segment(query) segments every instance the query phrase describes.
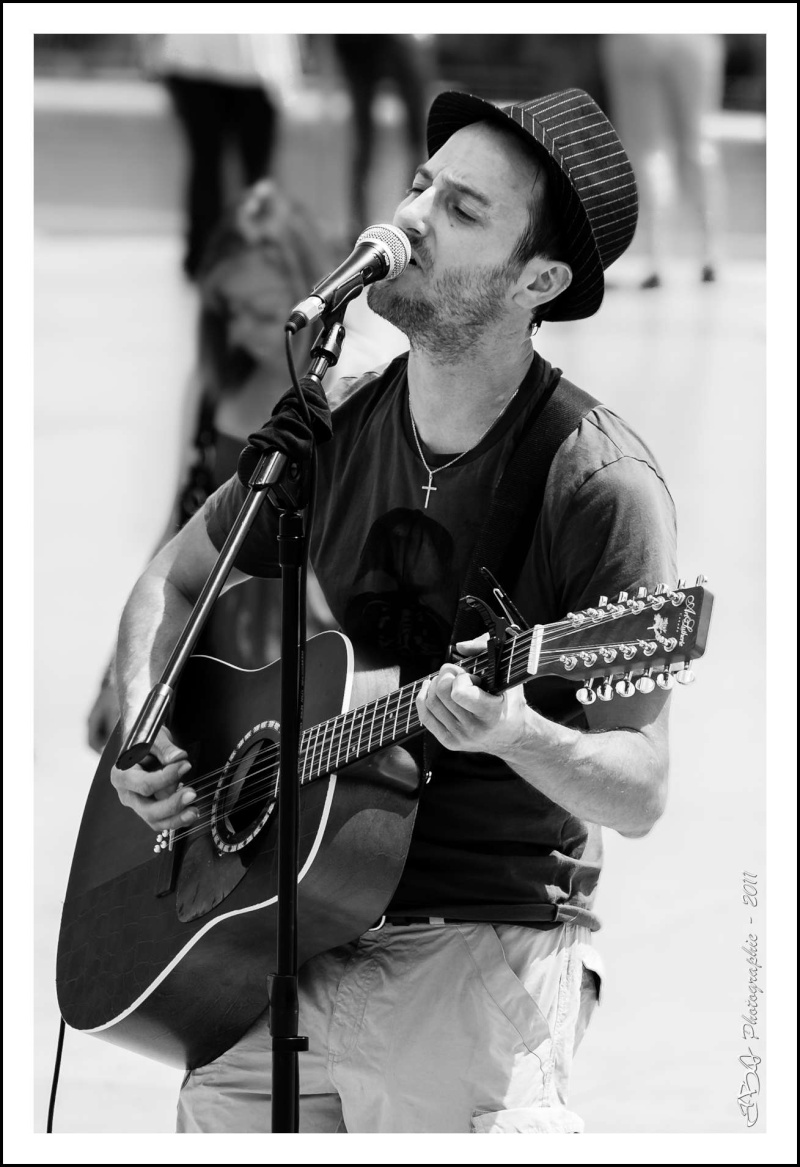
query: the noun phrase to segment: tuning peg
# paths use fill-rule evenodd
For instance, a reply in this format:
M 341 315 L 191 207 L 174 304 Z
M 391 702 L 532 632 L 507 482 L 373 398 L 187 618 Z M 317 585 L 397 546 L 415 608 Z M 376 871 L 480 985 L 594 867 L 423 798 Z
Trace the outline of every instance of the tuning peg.
M 607 606 L 609 602 L 609 598 L 606 596 L 600 596 L 598 603 L 598 607 L 603 608 Z
M 646 598 L 649 590 L 645 587 L 641 587 L 637 589 L 637 598 L 641 600 L 647 599 Z
M 609 680 L 605 680 L 600 686 L 597 691 L 597 695 L 601 701 L 608 702 L 612 700 L 614 696 L 614 690 Z
M 587 651 L 583 651 L 578 654 L 586 667 L 589 668 L 593 667 L 597 660 L 597 653 Z
M 688 579 L 684 578 L 679 580 L 677 586 L 678 590 L 687 588 L 687 580 Z
M 674 679 L 671 673 L 666 670 L 656 675 L 656 682 L 659 687 L 666 691 L 671 690 L 674 686 Z
M 690 666 L 691 662 L 687 659 L 683 668 L 676 675 L 676 679 L 680 684 L 685 685 L 691 684 L 696 680 L 695 675 Z
M 627 661 L 633 659 L 636 655 L 637 650 L 635 645 L 628 644 L 620 645 L 620 650 L 624 659 Z
M 696 582 L 696 586 L 703 586 L 708 582 L 706 577 L 702 574 L 697 576 Z
M 616 658 L 617 654 L 617 650 L 610 646 L 608 646 L 599 648 L 599 653 L 605 664 L 611 664 Z
M 619 696 L 627 698 L 633 696 L 636 691 L 631 679 L 631 673 L 627 673 L 624 678 L 617 682 L 614 688 Z
M 617 601 L 618 604 L 624 604 L 628 599 L 628 591 L 620 591 Z
M 589 679 L 583 687 L 576 692 L 576 697 L 579 702 L 584 705 L 591 705 L 596 699 L 596 694 L 593 687 L 594 683 L 594 679 Z
M 654 591 L 654 595 L 661 595 L 667 591 L 667 586 L 663 583 L 659 583 L 656 587 Z
M 652 676 L 652 670 L 648 668 L 638 679 L 635 684 L 635 688 L 641 693 L 647 694 L 653 691 L 655 687 L 655 682 Z

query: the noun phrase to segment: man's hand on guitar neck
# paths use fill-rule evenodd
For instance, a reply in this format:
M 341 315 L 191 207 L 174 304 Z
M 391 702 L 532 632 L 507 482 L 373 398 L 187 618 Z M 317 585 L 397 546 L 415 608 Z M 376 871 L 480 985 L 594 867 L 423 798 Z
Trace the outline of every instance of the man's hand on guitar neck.
M 153 746 L 152 755 L 158 765 L 150 770 L 138 765 L 126 770 L 111 768 L 110 779 L 118 793 L 121 802 L 133 810 L 156 832 L 184 827 L 197 819 L 197 811 L 190 806 L 197 796 L 192 789 L 183 786 L 181 781 L 191 769 L 186 753 L 174 743 L 168 730 L 162 727 Z
M 645 835 L 664 811 L 668 770 L 667 722 L 669 694 L 659 690 L 633 701 L 619 702 L 614 710 L 587 708 L 588 733 L 549 721 L 526 703 L 522 685 L 495 696 L 480 689 L 473 675 L 453 663 L 446 663 L 422 688 L 416 701 L 421 724 L 448 750 L 485 753 L 501 758 L 513 771 L 574 816 L 614 829 L 630 838 Z M 485 638 L 456 646 L 462 656 L 475 654 L 487 645 Z

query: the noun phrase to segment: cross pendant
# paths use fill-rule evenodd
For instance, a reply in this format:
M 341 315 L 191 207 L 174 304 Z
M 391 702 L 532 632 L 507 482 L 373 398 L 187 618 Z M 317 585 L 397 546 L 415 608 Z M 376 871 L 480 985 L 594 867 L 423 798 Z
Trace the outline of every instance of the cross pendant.
M 438 490 L 433 484 L 433 474 L 429 472 L 429 478 L 427 486 L 424 485 L 420 488 L 426 491 L 426 500 L 424 505 L 424 509 L 427 509 L 430 497 L 430 492 Z

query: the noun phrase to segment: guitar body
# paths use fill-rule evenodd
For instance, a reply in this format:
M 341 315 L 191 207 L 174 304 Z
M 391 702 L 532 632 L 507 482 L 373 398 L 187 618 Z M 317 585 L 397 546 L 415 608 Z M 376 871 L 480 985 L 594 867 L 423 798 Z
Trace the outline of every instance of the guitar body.
M 57 988 L 62 1017 L 70 1026 L 170 1064 L 191 1068 L 210 1062 L 237 1041 L 268 1005 L 268 976 L 276 970 L 278 820 L 275 794 L 244 797 L 259 784 L 250 774 L 264 774 L 263 758 L 279 742 L 280 663 L 250 672 L 207 657 L 192 657 L 183 672 L 171 724 L 174 738 L 190 755 L 194 789 L 209 774 L 198 810 L 209 805 L 220 781 L 227 782 L 227 802 L 218 803 L 217 827 L 232 849 L 222 850 L 205 813 L 200 828 L 177 833 L 173 849 L 154 854 L 155 835 L 132 811 L 122 806 L 108 776 L 121 748 L 118 729 L 104 751 L 87 800 L 67 888 L 58 947 Z M 298 892 L 298 962 L 356 938 L 380 917 L 401 877 L 416 813 L 420 776 L 412 757 L 394 745 L 340 771 L 301 786 Z M 316 725 L 391 688 L 389 677 L 355 673 L 349 640 L 337 633 L 325 633 L 308 642 L 305 726 Z
M 191 760 L 198 822 L 159 841 L 142 821 L 120 803 L 108 777 L 122 746 L 116 731 L 104 752 L 87 800 L 68 885 L 58 946 L 57 987 L 62 1016 L 73 1027 L 171 1064 L 193 1068 L 213 1060 L 238 1040 L 268 1005 L 268 977 L 276 968 L 278 786 L 280 665 L 249 672 L 202 655 L 190 658 L 176 693 L 170 729 Z M 420 791 L 420 769 L 401 745 L 421 729 L 416 706 L 425 678 L 398 688 L 394 671 L 355 672 L 350 641 L 331 631 L 309 641 L 300 773 L 300 840 L 298 878 L 298 963 L 361 935 L 380 917 L 398 885 L 408 851 Z M 688 684 L 695 678 L 689 664 L 704 654 L 713 600 L 699 578 L 696 587 L 640 589 L 546 626 L 537 626 L 507 640 L 495 659 L 486 651 L 459 663 L 480 682 L 502 690 L 544 673 L 579 681 L 576 697 L 583 705 Z

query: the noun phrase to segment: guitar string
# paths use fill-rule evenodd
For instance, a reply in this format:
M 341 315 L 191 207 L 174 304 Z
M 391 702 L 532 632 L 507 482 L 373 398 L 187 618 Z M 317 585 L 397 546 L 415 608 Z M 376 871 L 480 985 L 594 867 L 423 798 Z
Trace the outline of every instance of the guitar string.
M 248 798 L 230 808 L 237 813 L 263 803 L 276 795 L 278 790 L 279 761 L 275 757 L 278 753 L 278 747 L 273 745 L 269 752 L 271 761 L 262 769 L 248 774 Z M 357 760 L 362 754 L 366 756 L 381 747 L 383 738 L 382 728 L 374 737 L 374 730 L 371 726 L 369 741 L 364 746 L 359 748 L 353 756 L 346 754 L 344 763 L 339 761 L 339 748 L 334 762 L 332 749 L 328 751 L 328 766 L 315 770 L 302 781 L 304 785 L 329 773 L 333 773 Z M 200 818 L 182 832 L 184 837 L 205 831 L 214 819 L 210 813 L 207 820 Z M 419 733 L 420 725 L 415 716 L 413 723 L 408 718 L 408 729 L 394 741 Z M 393 715 L 396 723 L 402 713 L 408 713 L 411 703 L 402 701 Z M 528 674 L 523 668 L 518 674 L 512 674 L 513 682 L 522 682 Z M 193 805 L 196 809 L 201 799 L 211 799 L 214 793 L 208 790 Z M 259 782 L 253 783 L 252 778 L 258 776 Z M 319 757 L 325 756 L 324 746 Z M 311 755 L 316 753 L 316 742 Z
M 387 703 L 376 744 L 373 740 L 374 724 L 381 698 L 377 701 L 346 712 L 329 720 L 334 723 L 341 716 L 343 730 L 348 716 L 352 716 L 351 735 L 358 718 L 359 709 L 365 711 L 361 714 L 362 726 L 359 734 L 363 733 L 363 724 L 366 719 L 366 711 L 374 705 L 373 718 L 367 742 L 362 751 L 366 755 L 381 747 L 383 736 L 383 729 L 390 702 L 387 694 Z M 251 771 L 247 776 L 249 780 L 248 786 L 251 796 L 257 788 L 269 783 L 270 779 L 278 774 L 279 764 L 274 760 L 279 748 L 274 746 L 269 750 L 270 760 L 263 768 Z M 212 793 L 211 788 L 217 789 L 219 775 L 224 774 L 228 763 L 223 767 L 200 776 L 189 784 L 200 795 L 193 804 L 194 808 L 198 809 L 198 803 Z M 571 619 L 550 624 L 546 635 L 542 639 L 542 643 L 549 643 L 580 631 L 582 626 L 576 626 Z M 401 697 L 394 712 L 394 725 L 399 719 L 401 714 L 407 714 L 411 705 L 416 699 L 416 689 L 420 682 L 418 681 L 410 685 L 408 694 Z M 519 666 L 514 665 L 514 647 L 512 644 L 508 668 L 508 683 L 522 683 L 528 675 L 526 667 L 519 670 Z M 625 642 L 617 641 L 606 645 L 598 644 L 583 647 L 570 646 L 571 656 L 586 651 L 598 652 L 606 648 L 620 647 Z M 488 659 L 488 653 L 482 653 L 470 658 L 468 672 L 477 672 Z M 652 610 L 655 605 L 654 601 L 642 601 L 643 606 L 639 613 L 622 612 L 616 615 L 612 613 L 611 622 L 626 615 L 639 615 L 644 611 Z M 340 745 L 336 752 L 336 763 L 328 769 L 314 770 L 306 781 L 316 778 L 327 772 L 333 772 L 340 765 L 339 761 Z M 237 804 L 236 810 L 242 810 L 263 801 L 265 796 L 263 791 L 259 790 L 258 796 L 247 802 Z M 186 833 L 205 829 L 208 824 L 199 819 Z M 318 740 L 313 743 L 310 765 L 315 766 L 314 756 L 318 745 Z M 553 650 L 541 650 L 544 656 L 555 658 L 559 655 Z M 320 759 L 325 756 L 325 733 L 323 733 Z M 410 715 L 407 720 L 407 736 L 411 736 Z M 277 780 L 275 786 L 269 788 L 268 799 L 277 789 Z M 332 747 L 328 747 L 328 763 L 332 763 Z M 351 761 L 357 760 L 361 753 L 360 745 Z M 253 784 L 252 778 L 262 778 L 261 782 Z M 311 727 L 306 733 L 311 733 L 316 727 Z M 414 733 L 418 731 L 418 727 L 415 723 Z M 344 757 L 349 758 L 349 751 Z M 656 667 L 654 662 L 650 667 Z M 208 822 L 212 821 L 210 816 Z
M 377 716 L 377 707 L 388 695 L 384 695 L 374 701 L 344 712 L 319 724 L 324 725 L 342 718 L 343 722 L 347 717 L 351 717 L 355 726 L 360 716 L 365 723 L 368 719 L 370 710 L 375 709 L 373 716 Z M 424 680 L 433 678 L 436 674 L 432 674 L 427 678 L 421 678 L 396 691 L 402 693 L 407 689 L 407 693 L 400 699 L 399 708 L 393 712 L 395 721 L 400 719 L 401 713 L 407 713 L 410 704 L 416 700 L 416 690 Z M 230 763 L 226 762 L 223 766 L 207 772 L 190 781 L 191 788 L 197 791 L 203 786 L 216 785 L 219 778 L 227 770 Z M 484 664 L 488 663 L 488 654 L 484 653 L 470 659 L 468 672 L 477 672 Z M 249 775 L 251 778 L 266 771 L 260 770 L 252 770 Z M 528 674 L 524 668 L 518 679 L 515 675 L 515 680 L 523 680 Z M 313 726 L 303 732 L 304 737 L 319 727 Z M 316 741 L 313 747 L 314 753 L 320 742 Z M 322 753 L 326 752 L 323 733 L 323 746 Z
M 344 712 L 328 720 L 332 723 L 342 718 L 341 730 L 344 730 L 347 718 L 352 718 L 351 734 L 360 717 L 362 722 L 360 734 L 369 715 L 368 711 L 373 708 L 373 723 L 378 714 L 379 704 L 386 698 L 382 697 L 376 701 Z M 420 684 L 419 680 L 397 691 L 403 694 L 394 709 L 391 710 L 394 724 L 407 714 L 410 706 L 416 699 L 416 691 Z M 191 788 L 200 794 L 205 793 L 207 788 L 217 786 L 219 776 L 225 773 L 230 762 L 215 770 L 209 771 L 190 782 Z M 383 735 L 383 726 L 392 702 L 388 700 L 379 732 L 378 730 L 377 742 L 373 741 L 374 725 L 370 726 L 369 738 L 363 749 L 366 755 L 380 747 Z M 274 771 L 275 763 L 272 755 L 277 753 L 277 747 L 272 747 L 269 760 L 265 758 L 266 766 L 249 771 L 248 778 L 252 787 L 252 779 L 264 775 L 270 774 Z M 599 644 L 583 647 L 571 646 L 571 655 L 576 655 L 584 651 L 600 652 L 606 649 L 617 648 L 625 642 L 616 641 L 608 644 Z M 522 683 L 529 674 L 524 667 L 514 666 L 513 657 L 509 662 L 510 669 L 508 678 L 511 683 Z M 488 654 L 480 654 L 470 660 L 469 672 L 477 672 L 488 658 Z M 555 659 L 559 658 L 556 652 L 544 650 L 543 656 Z M 326 752 L 325 739 L 326 733 L 323 733 L 320 754 L 322 758 Z M 320 742 L 316 740 L 312 748 L 312 764 L 314 755 Z M 332 759 L 333 755 L 332 746 L 327 746 L 329 763 Z M 310 734 L 320 727 L 312 726 L 303 735 Z M 328 771 L 323 769 L 313 773 L 315 778 Z M 341 749 L 340 745 L 336 751 L 337 765 Z M 360 748 L 353 760 L 360 756 Z M 402 693 L 407 687 L 408 693 Z M 336 769 L 333 764 L 330 769 Z M 622 672 L 629 671 L 621 668 Z M 321 725 L 328 724 L 324 721 Z

